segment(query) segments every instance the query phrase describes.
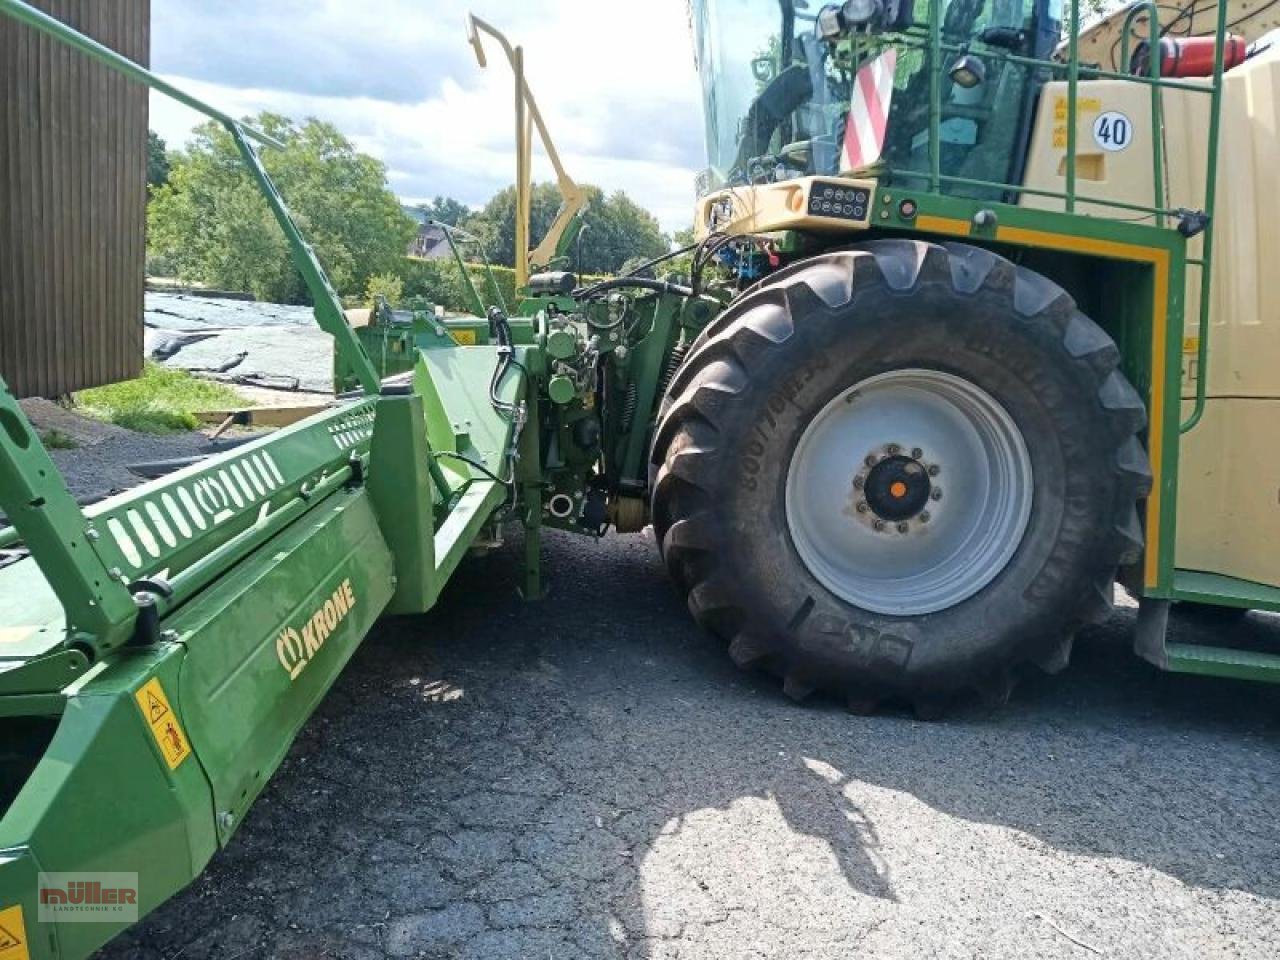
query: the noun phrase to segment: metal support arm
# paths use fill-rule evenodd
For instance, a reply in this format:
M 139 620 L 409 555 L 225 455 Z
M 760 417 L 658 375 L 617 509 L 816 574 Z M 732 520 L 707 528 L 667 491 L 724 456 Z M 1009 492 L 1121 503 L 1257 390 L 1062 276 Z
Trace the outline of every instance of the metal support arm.
M 488 65 L 479 33 L 484 32 L 494 38 L 504 51 L 515 76 L 516 142 L 517 152 L 516 215 L 516 283 L 518 288 L 526 285 L 531 270 L 548 266 L 562 251 L 562 242 L 568 235 L 569 229 L 587 207 L 587 193 L 566 172 L 525 78 L 522 48 L 511 44 L 503 33 L 479 17 L 469 13 L 467 21 L 467 35 L 482 69 Z M 562 202 L 554 221 L 537 247 L 529 251 L 532 185 L 531 162 L 532 131 L 535 127 L 555 173 Z

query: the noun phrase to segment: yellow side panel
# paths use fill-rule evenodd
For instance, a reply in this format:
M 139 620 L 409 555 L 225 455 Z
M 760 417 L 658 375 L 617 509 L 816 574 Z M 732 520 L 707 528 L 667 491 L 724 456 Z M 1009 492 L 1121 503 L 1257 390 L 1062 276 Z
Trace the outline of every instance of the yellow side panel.
M 1208 402 L 1202 423 L 1183 437 L 1178 496 L 1177 565 L 1181 568 L 1211 572 L 1271 585 L 1280 585 L 1280 445 L 1276 441 L 1280 416 L 1280 400 L 1240 399 L 1215 399 Z M 1184 415 L 1192 404 L 1184 402 Z
M 1280 167 L 1280 47 L 1275 47 L 1224 76 L 1213 270 L 1208 395 L 1278 397 L 1280 391 L 1280 268 L 1280 190 L 1275 181 Z M 1111 80 L 1081 82 L 1077 130 L 1078 158 L 1077 192 L 1081 195 L 1145 204 L 1153 203 L 1149 90 L 1141 85 Z M 1166 207 L 1203 208 L 1207 165 L 1208 95 L 1185 91 L 1167 91 L 1163 94 Z M 1065 83 L 1047 84 L 1033 139 L 1025 183 L 1029 187 L 1065 191 Z M 1132 140 L 1124 150 L 1104 151 L 1094 136 L 1094 122 L 1102 112 L 1120 113 L 1132 121 Z M 1200 288 L 1198 268 L 1188 266 L 1185 348 L 1194 353 Z M 1092 216 L 1151 222 L 1150 215 L 1082 203 L 1077 209 Z M 1063 210 L 1063 200 L 1023 195 L 1022 206 Z M 1187 364 L 1182 395 L 1193 397 L 1198 370 Z M 1199 238 L 1189 243 L 1189 257 L 1201 255 Z
M 1280 428 L 1280 348 L 1280 147 L 1280 48 L 1272 48 L 1224 76 L 1206 392 L 1211 399 L 1203 422 L 1181 439 L 1176 565 L 1280 586 Z M 1077 131 L 1077 194 L 1149 205 L 1153 203 L 1150 92 L 1141 85 L 1110 80 L 1081 82 Z M 1187 91 L 1163 92 L 1166 207 L 1204 208 L 1210 97 Z M 1047 84 L 1034 133 L 1025 184 L 1029 187 L 1065 191 L 1065 83 Z M 1200 270 L 1188 264 L 1182 397 L 1193 397 L 1200 372 L 1195 365 L 1200 296 Z M 1132 138 L 1123 150 L 1105 150 L 1095 136 L 1095 121 L 1106 112 L 1122 114 L 1132 122 Z M 1081 203 L 1078 212 L 1114 219 L 1152 221 L 1141 213 Z M 1023 195 L 1022 205 L 1062 211 L 1064 201 Z M 1198 237 L 1187 246 L 1191 259 L 1202 254 Z
M 1207 392 L 1210 397 L 1280 397 L 1280 252 L 1280 129 L 1280 50 L 1273 49 L 1225 75 L 1217 187 Z M 1166 97 L 1166 133 L 1170 191 L 1177 205 L 1197 209 L 1203 206 L 1206 163 L 1204 136 L 1209 120 L 1208 97 L 1185 93 Z M 1188 269 L 1186 348 L 1194 348 L 1200 298 L 1199 269 Z M 1182 395 L 1193 396 L 1199 371 L 1189 367 Z M 1200 240 L 1191 243 L 1190 256 L 1200 255 Z
M 1100 80 L 1079 83 L 1076 144 L 1077 154 L 1076 195 L 1151 205 L 1154 199 L 1151 150 L 1150 93 L 1143 85 L 1124 81 Z M 1046 83 L 1037 115 L 1024 183 L 1029 187 L 1060 192 L 1066 191 L 1067 83 Z M 1109 151 L 1094 137 L 1094 124 L 1104 115 L 1122 115 L 1129 123 L 1125 148 Z M 1151 218 L 1137 212 L 1118 210 L 1098 204 L 1078 203 L 1075 211 L 1093 216 L 1149 222 Z M 1066 203 L 1060 199 L 1023 195 L 1021 206 L 1063 211 Z

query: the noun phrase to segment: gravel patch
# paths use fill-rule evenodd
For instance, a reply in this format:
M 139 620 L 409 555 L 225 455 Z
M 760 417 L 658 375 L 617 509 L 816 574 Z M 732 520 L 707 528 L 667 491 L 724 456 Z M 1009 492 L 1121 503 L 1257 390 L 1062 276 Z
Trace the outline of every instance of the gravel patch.
M 208 451 L 208 437 L 198 432 L 159 436 L 124 431 L 124 435 L 110 438 L 90 447 L 67 450 L 50 450 L 50 454 L 74 497 L 95 500 L 136 486 L 145 481 L 128 470 L 128 465 L 198 455 Z

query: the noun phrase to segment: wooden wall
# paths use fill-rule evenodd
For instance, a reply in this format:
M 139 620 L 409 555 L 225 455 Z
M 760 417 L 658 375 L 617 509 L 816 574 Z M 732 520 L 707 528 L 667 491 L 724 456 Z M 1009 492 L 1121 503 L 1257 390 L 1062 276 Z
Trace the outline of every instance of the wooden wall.
M 32 29 L 0 15 L 0 373 L 17 396 L 51 396 L 139 375 L 143 357 L 144 248 L 148 111 L 147 90 Z M 145 66 L 150 62 L 150 0 L 35 0 L 32 4 Z

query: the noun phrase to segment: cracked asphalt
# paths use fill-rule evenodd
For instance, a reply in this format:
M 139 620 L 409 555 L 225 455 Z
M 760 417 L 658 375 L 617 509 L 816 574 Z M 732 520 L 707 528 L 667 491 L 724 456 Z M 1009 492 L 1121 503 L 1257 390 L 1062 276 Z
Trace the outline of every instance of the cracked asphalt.
M 366 641 L 230 844 L 197 882 L 99 954 L 102 960 L 380 960 L 384 958 L 1080 958 L 1268 958 L 1280 956 L 1280 697 L 1278 688 L 1157 673 L 1126 652 L 1131 608 L 1079 638 L 1073 665 L 1060 677 L 1029 677 L 999 711 L 971 704 L 943 723 L 921 723 L 900 712 L 861 718 L 828 701 L 797 707 L 768 678 L 741 673 L 690 621 L 645 536 L 592 541 L 551 533 L 544 553 L 551 597 L 534 605 L 517 599 L 519 543 L 463 565 L 437 611 L 425 617 L 384 621 Z M 1253 642 L 1280 645 L 1280 620 L 1253 613 L 1234 629 Z M 1207 621 L 1178 621 L 1182 640 L 1226 627 Z

